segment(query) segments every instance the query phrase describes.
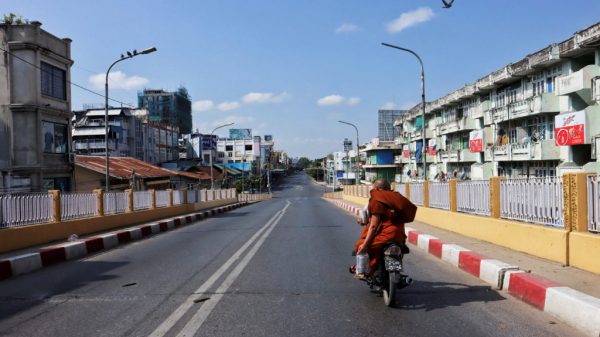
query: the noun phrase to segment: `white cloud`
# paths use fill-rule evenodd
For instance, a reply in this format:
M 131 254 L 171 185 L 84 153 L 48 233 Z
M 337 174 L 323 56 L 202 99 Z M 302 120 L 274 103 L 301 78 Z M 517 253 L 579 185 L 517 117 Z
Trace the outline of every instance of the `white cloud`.
M 141 88 L 150 81 L 146 78 L 135 75 L 129 77 L 124 73 L 120 71 L 114 71 L 109 74 L 109 89 L 115 89 L 132 90 Z M 89 82 L 94 89 L 103 89 L 105 84 L 105 76 L 107 76 L 103 73 L 101 74 L 91 75 L 89 78 Z
M 240 108 L 241 104 L 239 102 L 235 101 L 226 101 L 217 105 L 218 110 L 223 111 L 227 111 L 234 110 Z
M 356 97 L 351 97 L 347 99 L 346 103 L 349 105 L 356 105 L 360 103 L 360 98 Z
M 211 100 L 201 100 L 193 102 L 192 106 L 192 110 L 198 112 L 207 111 L 213 108 L 214 106 L 214 102 Z
M 349 23 L 344 23 L 337 28 L 336 27 L 335 33 L 339 34 L 342 33 L 347 33 L 354 32 L 358 30 L 358 28 L 356 25 Z
M 317 102 L 317 104 L 321 106 L 334 105 L 342 104 L 345 99 L 343 96 L 338 95 L 331 95 L 320 98 Z
M 280 103 L 289 97 L 288 93 L 284 92 L 278 95 L 271 93 L 266 93 L 252 92 L 247 94 L 242 97 L 242 102 L 247 104 L 260 103 Z
M 387 102 L 383 104 L 380 109 L 385 110 L 393 110 L 395 108 L 395 104 L 392 102 Z
M 427 7 L 422 7 L 415 10 L 403 13 L 396 19 L 386 24 L 388 33 L 398 33 L 405 29 L 420 23 L 426 22 L 432 19 L 435 15 L 431 8 Z
M 243 127 L 248 126 L 243 124 L 247 124 L 255 122 L 255 118 L 250 116 L 229 115 L 222 119 L 213 121 L 212 125 L 217 126 L 230 123 L 241 124 L 242 124 L 242 125 L 238 127 Z
M 351 97 L 347 98 L 343 96 L 335 94 L 323 97 L 317 100 L 317 104 L 320 106 L 327 106 L 343 104 L 352 105 L 356 105 L 360 102 L 360 98 L 356 97 Z

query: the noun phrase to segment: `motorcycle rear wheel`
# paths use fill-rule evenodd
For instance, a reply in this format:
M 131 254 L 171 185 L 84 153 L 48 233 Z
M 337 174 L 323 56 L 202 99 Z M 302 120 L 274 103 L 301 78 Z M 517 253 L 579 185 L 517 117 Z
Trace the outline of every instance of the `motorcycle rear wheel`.
M 387 276 L 384 280 L 384 284 L 382 288 L 382 295 L 384 302 L 387 307 L 392 307 L 396 304 L 397 281 L 398 275 L 394 272 L 386 272 Z

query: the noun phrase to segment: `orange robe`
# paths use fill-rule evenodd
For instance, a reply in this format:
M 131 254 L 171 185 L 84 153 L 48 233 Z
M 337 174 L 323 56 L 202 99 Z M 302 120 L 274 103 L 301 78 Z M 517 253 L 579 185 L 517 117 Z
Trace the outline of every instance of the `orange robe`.
M 413 204 L 397 192 L 372 190 L 368 208 L 370 215 L 379 215 L 381 223 L 371 244 L 368 250 L 370 261 L 370 272 L 372 273 L 377 266 L 377 262 L 381 255 L 381 250 L 384 245 L 391 242 L 405 242 L 406 238 L 405 232 L 404 221 L 410 222 L 414 219 L 414 215 L 416 208 Z M 364 243 L 369 229 L 369 223 L 363 229 L 359 239 L 355 245 L 355 251 L 358 251 L 359 247 Z M 401 209 L 403 214 L 397 214 L 393 209 Z

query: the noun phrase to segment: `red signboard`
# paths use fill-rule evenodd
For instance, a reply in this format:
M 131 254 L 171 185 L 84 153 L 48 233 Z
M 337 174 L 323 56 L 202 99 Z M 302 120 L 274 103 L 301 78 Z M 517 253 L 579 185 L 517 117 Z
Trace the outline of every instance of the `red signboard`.
M 481 130 L 470 131 L 469 146 L 469 151 L 472 152 L 483 152 L 483 131 Z
M 577 145 L 586 143 L 585 124 L 585 111 L 579 111 L 577 112 L 555 115 L 555 144 L 558 146 Z
M 436 155 L 438 151 L 437 152 L 436 143 L 436 139 L 432 139 L 434 138 L 428 140 L 428 144 L 427 151 L 429 155 L 434 156 Z
M 404 158 L 408 158 L 410 157 L 409 152 L 410 151 L 406 149 L 404 150 L 403 151 L 403 156 Z

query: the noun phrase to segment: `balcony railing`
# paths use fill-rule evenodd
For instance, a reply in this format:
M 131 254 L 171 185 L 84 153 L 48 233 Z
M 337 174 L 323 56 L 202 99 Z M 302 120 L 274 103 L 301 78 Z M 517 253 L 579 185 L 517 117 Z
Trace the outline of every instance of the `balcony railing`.
M 512 73 L 516 74 L 517 75 L 522 75 L 528 73 L 531 68 L 529 62 L 529 58 L 527 57 L 523 59 L 514 63 L 509 66 Z
M 492 115 L 492 120 L 497 123 L 508 120 L 508 110 L 506 106 L 502 106 L 504 107 L 499 107 L 493 108 L 490 110 Z
M 490 79 L 492 83 L 495 83 L 504 81 L 510 78 L 511 77 L 511 73 L 510 68 L 507 66 L 503 68 L 493 72 L 490 75 Z
M 483 90 L 491 89 L 493 86 L 493 84 L 491 80 L 489 75 L 488 75 L 477 80 L 475 84 L 477 90 L 478 90 L 485 89 Z
M 574 37 L 564 41 L 559 44 L 559 52 L 561 56 L 567 54 L 576 48 L 575 39 Z
M 597 42 L 600 38 L 600 23 L 599 23 L 580 31 L 575 34 L 575 41 L 577 45 L 588 45 Z
M 581 95 L 590 96 L 583 99 L 591 99 L 592 79 L 600 75 L 600 66 L 594 65 L 588 65 L 580 70 L 571 74 L 561 76 L 557 78 L 557 95 L 565 95 L 573 93 L 577 93 Z
M 559 47 L 556 45 L 552 45 L 537 52 L 530 55 L 529 60 L 531 67 L 542 66 L 557 60 L 559 60 Z

